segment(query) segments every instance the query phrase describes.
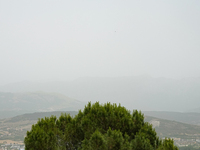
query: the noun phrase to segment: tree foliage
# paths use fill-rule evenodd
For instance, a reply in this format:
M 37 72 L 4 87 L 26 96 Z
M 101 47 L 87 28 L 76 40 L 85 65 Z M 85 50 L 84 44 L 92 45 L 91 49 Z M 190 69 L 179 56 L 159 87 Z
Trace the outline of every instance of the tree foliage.
M 120 105 L 113 104 L 107 103 L 101 106 L 98 101 L 94 104 L 89 103 L 85 107 L 83 111 L 79 111 L 79 113 L 74 117 L 69 116 L 71 115 L 62 114 L 58 119 L 54 116 L 44 119 L 38 120 L 37 124 L 33 125 L 31 131 L 28 131 L 26 136 L 24 140 L 26 150 L 33 150 L 37 149 L 46 150 L 169 150 L 178 150 L 171 139 L 160 140 L 157 136 L 155 131 L 149 123 L 144 122 L 144 115 L 140 111 L 134 110 L 132 113 L 125 108 Z

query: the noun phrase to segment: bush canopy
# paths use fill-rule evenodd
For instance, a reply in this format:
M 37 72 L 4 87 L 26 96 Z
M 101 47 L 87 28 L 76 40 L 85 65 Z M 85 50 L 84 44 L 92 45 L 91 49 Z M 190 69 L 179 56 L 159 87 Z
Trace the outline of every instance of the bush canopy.
M 24 140 L 26 150 L 91 150 L 178 150 L 171 139 L 167 139 L 161 140 L 156 134 L 155 129 L 152 128 L 152 125 L 147 122 L 144 122 L 144 115 L 140 111 L 134 110 L 132 113 L 124 107 L 120 105 L 108 103 L 102 105 L 97 102 L 92 105 L 90 101 L 85 107 L 83 111 L 80 110 L 78 114 L 74 117 L 66 114 L 61 114 L 60 118 L 56 118 L 56 116 L 47 117 L 38 120 L 36 124 L 32 125 L 32 129 L 28 131 L 26 136 Z

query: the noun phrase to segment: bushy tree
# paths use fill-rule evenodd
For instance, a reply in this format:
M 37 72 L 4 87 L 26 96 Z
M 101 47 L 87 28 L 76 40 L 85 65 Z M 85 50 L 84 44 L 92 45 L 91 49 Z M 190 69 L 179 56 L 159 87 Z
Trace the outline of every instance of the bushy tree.
M 73 119 L 70 115 L 62 114 L 58 119 L 54 116 L 47 118 L 39 120 L 37 124 L 33 125 L 31 131 L 28 131 L 24 141 L 26 150 L 33 150 L 37 149 L 46 150 L 110 150 L 167 150 L 175 150 L 178 148 L 173 144 L 173 140 L 170 139 L 160 140 L 157 136 L 155 131 L 149 123 L 145 123 L 143 114 L 139 111 L 135 110 L 132 113 L 125 108 L 120 105 L 113 104 L 107 103 L 101 106 L 98 101 L 94 104 L 89 103 L 85 107 L 83 111 L 79 111 L 79 112 Z
M 27 131 L 27 135 L 24 140 L 25 145 L 27 150 L 34 150 L 38 149 L 45 150 L 50 150 L 63 149 L 64 144 L 63 143 L 63 137 L 62 133 L 58 127 L 57 128 L 56 122 L 57 120 L 55 116 L 52 116 L 52 117 L 39 120 L 37 123 L 38 124 L 32 125 L 31 131 Z
M 166 138 L 162 141 L 161 142 L 161 143 L 158 149 L 159 150 L 177 150 L 179 149 L 175 146 L 174 145 L 174 141 L 173 140 L 169 138 L 170 139 Z

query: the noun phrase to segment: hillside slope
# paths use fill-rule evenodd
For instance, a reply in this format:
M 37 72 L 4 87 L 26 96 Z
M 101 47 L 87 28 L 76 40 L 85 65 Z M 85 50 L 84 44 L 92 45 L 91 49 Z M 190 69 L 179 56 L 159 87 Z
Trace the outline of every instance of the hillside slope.
M 200 139 L 200 126 L 196 125 L 193 125 L 179 122 L 170 120 L 161 119 L 149 116 L 145 116 L 145 121 L 151 123 L 155 129 L 159 137 L 163 138 L 166 137 L 172 137 L 186 139 Z
M 184 123 L 188 124 L 199 125 L 200 125 L 200 113 L 190 112 L 173 112 L 157 111 L 143 111 L 143 112 L 146 116 L 150 116 L 162 119 L 171 120 Z
M 112 103 L 120 103 L 124 106 L 129 109 L 133 109 L 153 111 L 170 111 L 181 112 L 194 109 L 200 106 L 200 78 L 187 78 L 179 80 L 163 78 L 155 78 L 147 76 L 135 76 L 131 77 L 100 78 L 94 77 L 82 78 L 69 82 L 47 82 L 43 83 L 29 82 L 24 82 L 6 85 L 0 87 L 0 91 L 11 92 L 41 91 L 50 92 L 57 92 L 82 101 L 89 101 L 94 102 L 98 101 L 101 103 L 111 102 Z
M 82 108 L 84 107 L 85 103 L 79 101 L 68 97 L 64 95 L 56 93 L 35 92 L 19 93 L 8 93 L 0 92 L 0 118 L 5 118 L 10 117 L 21 114 L 35 112 L 57 111 L 77 111 Z
M 23 139 L 27 131 L 31 129 L 32 124 L 35 124 L 38 120 L 38 118 L 51 117 L 49 116 L 54 115 L 58 117 L 63 113 L 69 114 L 73 116 L 74 116 L 79 112 L 75 111 L 55 111 L 53 112 L 44 112 L 30 113 L 17 116 L 11 118 L 3 119 L 0 120 L 0 140 L 4 140 L 7 139 L 17 141 L 23 141 Z M 148 116 L 145 116 L 145 121 L 151 123 L 155 129 L 157 133 L 160 138 L 168 137 L 172 137 L 184 139 L 200 139 L 200 126 L 187 124 L 174 121 L 166 120 Z
M 38 119 L 40 118 L 49 117 L 52 115 L 54 115 L 58 117 L 63 113 L 69 114 L 73 116 L 74 116 L 79 112 L 75 111 L 55 111 L 53 112 L 45 112 L 29 113 L 17 116 L 11 118 L 1 119 L 0 122 L 0 141 L 2 140 L 6 140 L 19 141 L 23 142 L 25 136 L 27 131 L 30 130 L 33 124 L 37 123 Z

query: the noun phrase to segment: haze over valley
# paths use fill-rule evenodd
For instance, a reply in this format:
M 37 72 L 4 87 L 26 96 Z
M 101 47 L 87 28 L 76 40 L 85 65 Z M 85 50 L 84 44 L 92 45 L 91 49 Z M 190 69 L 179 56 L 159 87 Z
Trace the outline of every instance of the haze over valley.
M 27 130 L 31 130 L 31 125 L 36 123 L 38 118 L 54 115 L 58 116 L 62 113 L 71 113 L 74 117 L 79 110 L 83 110 L 88 102 L 94 103 L 99 102 L 100 104 L 111 103 L 119 104 L 131 111 L 136 110 L 143 111 L 146 120 L 153 125 L 161 138 L 165 136 L 176 139 L 176 145 L 183 146 L 193 145 L 195 149 L 200 148 L 200 36 L 200 1 L 177 0 L 159 1 L 154 0 L 136 1 L 132 0 L 122 1 L 118 0 L 98 1 L 63 1 L 36 0 L 32 1 L 20 0 L 16 1 L 0 0 L 0 146 L 9 140 L 20 141 L 23 148 L 23 139 Z
M 199 111 L 200 85 L 200 50 L 200 32 L 199 28 L 200 24 L 199 17 L 200 19 L 199 1 L 190 1 L 184 0 L 175 2 L 171 0 L 166 2 L 148 1 L 128 1 L 124 2 L 120 1 L 94 2 L 87 1 L 78 3 L 63 1 L 56 2 L 44 0 L 42 2 L 38 0 L 31 2 L 21 0 L 14 2 L 0 0 L 0 28 L 1 32 L 0 37 L 0 69 L 0 92 L 9 92 L 18 94 L 22 94 L 28 92 L 37 92 L 58 93 L 77 100 L 81 102 L 86 102 L 90 101 L 103 103 L 107 102 L 120 103 L 131 110 L 136 109 L 144 111 L 173 111 L 177 112 L 194 111 Z
M 99 77 L 91 77 L 79 78 L 70 82 L 21 82 L 13 84 L 9 84 L 4 86 L 0 86 L 0 91 L 5 92 L 33 92 L 37 91 L 50 92 L 54 92 L 62 94 L 68 97 L 70 97 L 86 103 L 89 101 L 94 102 L 99 101 L 100 103 L 104 103 L 109 102 L 114 103 L 121 104 L 131 110 L 136 109 L 144 111 L 162 111 L 185 112 L 200 112 L 200 78 L 187 78 L 181 79 L 159 78 L 155 78 L 148 76 L 137 76 L 133 77 L 117 77 L 113 78 Z M 62 102 L 58 100 L 58 104 L 59 106 Z M 46 98 L 47 102 L 48 104 L 48 98 Z M 27 100 L 29 99 L 27 96 Z M 38 101 L 34 101 L 35 103 Z

